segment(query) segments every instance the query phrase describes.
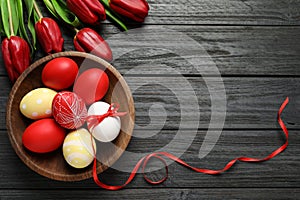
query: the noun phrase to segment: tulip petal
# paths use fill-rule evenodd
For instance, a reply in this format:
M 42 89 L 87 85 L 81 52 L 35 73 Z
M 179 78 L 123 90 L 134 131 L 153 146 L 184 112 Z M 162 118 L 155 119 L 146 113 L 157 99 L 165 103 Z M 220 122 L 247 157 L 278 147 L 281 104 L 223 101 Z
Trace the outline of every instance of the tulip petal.
M 17 36 L 11 36 L 10 39 L 5 38 L 2 42 L 2 53 L 4 62 L 9 78 L 12 82 L 16 82 L 15 81 L 22 72 L 29 66 L 30 62 L 30 50 L 27 42 L 23 39 Z
M 49 18 L 43 18 L 35 24 L 35 28 L 38 39 L 44 51 L 49 54 L 54 53 L 60 52 L 63 50 L 63 46 L 64 40 L 61 33 L 60 29 L 56 22 L 53 19 Z
M 92 25 L 96 25 L 100 24 L 100 21 L 102 21 L 106 19 L 105 9 L 104 8 L 102 4 L 97 0 L 80 0 L 82 1 L 74 0 L 67 0 L 67 5 L 70 10 L 83 22 Z
M 146 17 L 147 17 L 149 9 L 149 4 L 144 0 L 110 0 L 110 7 L 116 12 L 120 14 L 138 22 L 143 22 L 145 18 Z
M 94 54 L 110 62 L 112 59 L 112 53 L 110 48 L 106 41 L 96 32 L 93 30 L 89 28 L 82 28 L 76 35 L 74 39 L 74 45 L 76 49 L 76 50 Z

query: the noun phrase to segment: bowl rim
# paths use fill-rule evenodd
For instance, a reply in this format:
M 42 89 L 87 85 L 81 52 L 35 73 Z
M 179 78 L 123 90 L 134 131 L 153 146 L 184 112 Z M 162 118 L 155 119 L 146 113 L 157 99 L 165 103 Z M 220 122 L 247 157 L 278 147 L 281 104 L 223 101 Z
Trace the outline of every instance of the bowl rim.
M 36 68 L 42 64 L 46 63 L 55 58 L 62 57 L 70 57 L 74 56 L 92 60 L 99 63 L 110 70 L 117 78 L 122 87 L 124 88 L 126 97 L 131 105 L 129 108 L 130 117 L 134 124 L 135 120 L 135 111 L 134 102 L 131 91 L 124 78 L 115 67 L 114 67 L 109 63 L 101 58 L 96 56 L 89 53 L 74 51 L 66 51 L 49 55 L 41 58 L 36 61 L 29 66 L 19 77 L 14 84 L 10 92 L 6 107 L 6 126 L 9 139 L 14 150 L 18 156 L 23 162 L 27 166 L 32 170 L 41 175 L 54 180 L 63 181 L 79 181 L 87 179 L 93 177 L 92 170 L 85 172 L 81 174 L 71 175 L 66 175 L 56 174 L 52 172 L 45 170 L 35 163 L 33 162 L 19 150 L 21 144 L 17 143 L 16 138 L 12 135 L 13 127 L 9 119 L 12 115 L 12 111 L 11 111 L 13 100 L 18 88 L 22 83 L 27 76 Z M 131 126 L 128 131 L 129 138 L 128 141 L 125 145 L 123 151 L 118 151 L 118 154 L 114 156 L 114 160 L 110 164 L 109 166 L 102 165 L 101 168 L 98 164 L 97 169 L 97 174 L 101 173 L 107 169 L 115 163 L 123 153 L 127 147 L 131 139 L 133 133 L 134 125 Z

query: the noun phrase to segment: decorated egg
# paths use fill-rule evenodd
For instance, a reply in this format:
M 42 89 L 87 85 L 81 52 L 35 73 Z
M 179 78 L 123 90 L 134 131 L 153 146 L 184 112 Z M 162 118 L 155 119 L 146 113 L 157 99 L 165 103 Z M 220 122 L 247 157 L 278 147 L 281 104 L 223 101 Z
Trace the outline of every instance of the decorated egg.
M 93 103 L 102 99 L 105 95 L 108 90 L 109 86 L 109 79 L 107 75 L 103 70 L 96 68 L 92 68 L 85 71 L 80 75 L 79 76 L 75 82 L 73 90 L 77 94 L 84 99 L 85 103 L 89 105 Z
M 86 129 L 82 128 L 68 134 L 65 139 L 63 145 L 63 153 L 64 157 L 68 164 L 75 168 L 82 168 L 86 167 L 91 164 L 94 158 L 94 152 L 96 152 L 96 145 L 95 141 L 91 135 Z
M 22 99 L 19 106 L 21 113 L 28 118 L 36 120 L 37 119 L 39 119 L 51 117 L 52 113 L 52 103 L 54 96 L 58 93 L 48 88 L 39 88 L 34 90 L 33 90 L 26 94 Z
M 65 137 L 66 131 L 65 129 L 60 126 L 52 119 L 42 119 L 34 122 L 26 128 L 23 134 L 22 138 L 22 142 L 25 147 L 29 150 L 33 152 L 40 153 L 45 153 L 53 151 L 59 148 L 63 143 Z
M 101 122 L 90 130 L 90 131 L 96 140 L 103 142 L 109 142 L 115 139 L 119 134 L 121 127 L 121 122 L 119 117 L 107 117 Z M 88 116 L 95 115 L 102 115 L 106 113 L 109 109 L 110 105 L 108 103 L 99 101 L 101 102 L 99 102 L 93 103 L 90 107 L 88 111 Z
M 52 107 L 53 116 L 57 123 L 61 125 L 63 127 L 69 129 L 75 129 L 81 127 L 85 122 L 85 120 L 87 116 L 87 109 L 85 104 L 82 98 L 81 98 L 77 95 L 75 93 L 71 92 L 63 91 L 65 92 L 60 92 L 55 96 L 53 100 Z
M 44 68 L 42 72 L 42 80 L 43 84 L 50 88 L 52 88 L 56 90 L 62 90 L 70 87 L 74 82 L 76 78 L 78 71 L 78 67 L 76 63 L 72 59 L 65 57 L 59 57 L 61 58 L 56 58 L 47 63 Z

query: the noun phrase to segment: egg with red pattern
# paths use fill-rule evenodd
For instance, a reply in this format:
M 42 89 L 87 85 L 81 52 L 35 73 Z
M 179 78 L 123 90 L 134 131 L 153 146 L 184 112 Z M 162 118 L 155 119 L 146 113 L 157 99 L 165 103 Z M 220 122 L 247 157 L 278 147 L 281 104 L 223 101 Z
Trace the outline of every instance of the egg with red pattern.
M 87 115 L 87 109 L 85 104 L 82 98 L 72 92 L 64 91 L 65 92 L 60 92 L 54 97 L 52 105 L 52 113 L 54 118 L 58 124 L 65 128 L 69 129 L 73 129 L 80 128 L 85 122 Z

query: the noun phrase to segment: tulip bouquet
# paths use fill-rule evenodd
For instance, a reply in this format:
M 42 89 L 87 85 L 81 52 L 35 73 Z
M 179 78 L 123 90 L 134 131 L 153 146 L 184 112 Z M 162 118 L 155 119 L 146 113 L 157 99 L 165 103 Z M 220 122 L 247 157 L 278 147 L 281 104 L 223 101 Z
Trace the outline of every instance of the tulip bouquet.
M 2 54 L 5 66 L 10 80 L 14 82 L 18 77 L 29 65 L 31 60 L 30 55 L 30 49 L 28 43 L 21 37 L 17 36 L 17 34 L 24 34 L 23 30 L 24 26 L 23 21 L 19 19 L 19 15 L 22 15 L 19 11 L 22 6 L 22 1 L 8 1 L 1 0 L 1 18 L 0 22 L 1 26 L 1 36 L 7 36 L 2 42 Z M 19 27 L 21 23 L 21 29 Z
M 19 0 L 1 0 L 1 9 L 0 30 L 1 36 L 5 37 L 2 42 L 2 55 L 7 73 L 9 78 L 14 83 L 21 73 L 29 66 L 36 48 L 36 38 L 38 38 L 42 48 L 48 54 L 62 51 L 64 41 L 58 25 L 52 18 L 43 18 L 34 0 L 25 0 L 25 6 L 27 9 L 28 18 L 27 19 L 27 25 L 28 29 L 26 29 L 24 20 L 23 1 Z M 27 30 L 32 34 L 28 34 Z
M 1 37 L 5 37 L 2 41 L 2 54 L 6 70 L 11 81 L 15 82 L 19 75 L 29 66 L 36 49 L 36 42 L 37 40 L 45 53 L 50 54 L 63 51 L 64 47 L 64 40 L 60 29 L 56 21 L 48 17 L 44 17 L 35 0 L 0 0 L 0 10 L 1 14 L 0 25 L 0 31 Z M 55 18 L 65 23 L 74 30 L 75 34 L 74 39 L 74 48 L 78 51 L 92 53 L 110 62 L 112 59 L 112 52 L 107 42 L 95 31 L 91 28 L 98 25 L 108 17 L 111 20 L 124 30 L 128 30 L 126 24 L 120 19 L 123 17 L 138 22 L 143 22 L 148 14 L 149 6 L 145 0 L 52 0 L 43 0 L 46 7 Z M 23 7 L 27 10 L 24 12 Z M 28 14 L 24 17 L 25 12 Z

